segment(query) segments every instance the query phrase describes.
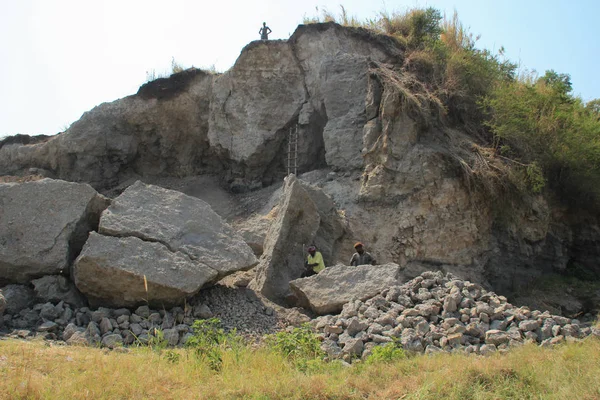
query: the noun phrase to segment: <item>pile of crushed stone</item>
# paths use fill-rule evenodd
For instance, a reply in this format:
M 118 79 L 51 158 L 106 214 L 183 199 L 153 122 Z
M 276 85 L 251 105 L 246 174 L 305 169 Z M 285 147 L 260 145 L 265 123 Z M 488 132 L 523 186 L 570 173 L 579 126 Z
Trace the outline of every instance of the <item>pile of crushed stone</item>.
M 402 285 L 392 287 L 365 301 L 355 300 L 345 304 L 340 314 L 322 316 L 311 321 L 323 340 L 322 349 L 332 358 L 354 359 L 368 357 L 375 346 L 393 342 L 399 343 L 407 352 L 428 353 L 457 351 L 484 355 L 529 343 L 536 343 L 542 346 L 548 346 L 565 342 L 575 342 L 591 335 L 600 336 L 600 330 L 589 323 L 523 307 L 516 307 L 507 302 L 506 297 L 487 291 L 480 285 L 459 279 L 452 275 L 428 271 Z

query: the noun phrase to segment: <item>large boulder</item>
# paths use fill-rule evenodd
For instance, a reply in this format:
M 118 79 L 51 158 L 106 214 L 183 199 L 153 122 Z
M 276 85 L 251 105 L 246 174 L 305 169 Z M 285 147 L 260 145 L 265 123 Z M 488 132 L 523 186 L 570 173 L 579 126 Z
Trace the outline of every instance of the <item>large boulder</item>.
M 286 178 L 283 193 L 279 203 L 277 216 L 270 227 L 265 240 L 264 251 L 260 261 L 255 279 L 250 283 L 250 288 L 258 291 L 272 300 L 283 300 L 290 295 L 289 282 L 300 277 L 304 269 L 304 247 L 313 243 L 317 244 L 324 257 L 325 261 L 331 263 L 335 258 L 338 245 L 345 232 L 343 222 L 338 215 L 332 200 L 319 189 L 303 183 L 291 174 Z
M 363 301 L 374 296 L 385 289 L 401 283 L 402 277 L 402 269 L 399 265 L 392 263 L 374 266 L 368 265 L 353 267 L 338 265 L 326 269 L 320 273 L 311 277 L 298 279 L 290 282 L 290 286 L 300 305 L 310 309 L 321 315 L 340 312 L 345 304 L 352 300 L 357 299 Z
M 107 207 L 109 200 L 98 194 L 90 185 L 48 179 L 21 183 L 0 183 L 0 282 L 17 282 L 24 283 L 34 278 L 49 274 L 57 274 L 66 271 L 83 246 L 89 231 L 96 228 L 101 211 Z
M 122 307 L 133 307 L 140 304 L 149 303 L 157 306 L 182 304 L 186 297 L 196 294 L 204 284 L 214 280 L 218 274 L 215 269 L 192 260 L 185 254 L 178 251 L 174 252 L 162 243 L 144 241 L 136 237 L 125 237 L 121 238 L 105 236 L 92 232 L 82 252 L 75 262 L 73 274 L 76 286 L 85 294 L 92 305 L 101 304 L 105 306 Z
M 145 241 L 161 243 L 172 252 L 179 252 L 188 257 L 202 268 L 207 267 L 217 272 L 219 278 L 240 270 L 246 270 L 257 264 L 257 260 L 252 250 L 236 232 L 216 214 L 206 202 L 173 190 L 169 190 L 138 181 L 123 192 L 102 215 L 98 232 L 104 235 L 122 237 L 136 237 Z

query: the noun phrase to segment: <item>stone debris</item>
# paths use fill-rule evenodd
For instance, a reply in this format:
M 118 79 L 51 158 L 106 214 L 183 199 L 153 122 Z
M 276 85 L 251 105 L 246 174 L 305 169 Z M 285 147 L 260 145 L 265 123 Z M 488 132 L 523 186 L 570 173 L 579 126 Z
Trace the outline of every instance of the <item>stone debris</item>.
M 536 343 L 544 347 L 565 342 L 579 341 L 590 335 L 600 336 L 600 329 L 588 326 L 580 321 L 524 307 L 516 307 L 509 303 L 505 297 L 486 290 L 480 285 L 459 279 L 450 274 L 428 271 L 403 284 L 387 288 L 376 295 L 363 301 L 355 299 L 345 304 L 340 314 L 320 316 L 311 322 L 322 340 L 322 348 L 330 358 L 342 358 L 346 360 L 369 357 L 374 346 L 394 342 L 399 343 L 404 350 L 419 353 L 431 353 L 457 351 L 485 355 L 527 343 Z
M 183 346 L 193 333 L 192 324 L 198 319 L 219 318 L 225 331 L 235 330 L 240 334 L 250 340 L 256 340 L 266 334 L 273 333 L 290 324 L 285 311 L 274 309 L 271 303 L 267 303 L 253 292 L 245 289 L 236 289 L 218 285 L 204 290 L 187 304 L 169 309 L 153 309 L 147 305 L 140 306 L 134 309 L 121 308 L 115 309 L 100 307 L 94 310 L 87 307 L 77 307 L 62 301 L 33 304 L 34 297 L 29 296 L 29 300 L 18 302 L 24 307 L 18 311 L 8 307 L 4 315 L 0 317 L 0 336 L 5 331 L 9 337 L 25 339 L 39 337 L 49 340 L 61 340 L 70 345 L 100 346 L 112 349 L 137 343 L 144 344 L 161 332 L 163 338 L 170 347 Z M 9 300 L 24 291 L 20 285 L 11 285 L 6 287 L 10 295 Z M 301 322 L 307 322 L 306 316 Z M 292 315 L 298 311 L 293 309 Z

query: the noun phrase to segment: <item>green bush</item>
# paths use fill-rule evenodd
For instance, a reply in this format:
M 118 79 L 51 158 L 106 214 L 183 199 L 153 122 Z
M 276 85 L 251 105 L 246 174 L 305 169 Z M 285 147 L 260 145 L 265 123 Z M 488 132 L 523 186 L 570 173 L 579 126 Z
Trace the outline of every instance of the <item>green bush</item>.
M 386 343 L 385 345 L 376 346 L 373 348 L 371 353 L 365 362 L 366 364 L 385 363 L 389 363 L 398 360 L 406 358 L 406 355 L 403 349 L 395 342 L 390 343 Z
M 596 114 L 589 109 L 581 100 L 572 96 L 569 75 L 549 71 L 541 78 L 528 75 L 512 82 L 499 82 L 482 103 L 487 109 L 489 116 L 487 124 L 495 136 L 495 141 L 498 146 L 508 146 L 510 150 L 508 157 L 526 166 L 526 175 L 531 192 L 539 192 L 546 181 L 558 192 L 571 198 L 587 199 L 592 202 L 600 198 L 600 123 Z
M 244 339 L 238 335 L 235 329 L 227 333 L 221 326 L 221 322 L 217 317 L 205 320 L 196 320 L 192 326 L 193 334 L 186 343 L 186 347 L 192 349 L 200 360 L 207 362 L 211 369 L 216 371 L 220 371 L 223 363 L 223 351 L 233 351 L 237 360 L 240 353 L 245 346 Z
M 320 346 L 320 342 L 309 324 L 305 324 L 300 327 L 296 327 L 289 331 L 281 331 L 267 337 L 266 341 L 267 345 L 293 363 L 302 368 L 311 360 L 320 359 L 325 355 Z

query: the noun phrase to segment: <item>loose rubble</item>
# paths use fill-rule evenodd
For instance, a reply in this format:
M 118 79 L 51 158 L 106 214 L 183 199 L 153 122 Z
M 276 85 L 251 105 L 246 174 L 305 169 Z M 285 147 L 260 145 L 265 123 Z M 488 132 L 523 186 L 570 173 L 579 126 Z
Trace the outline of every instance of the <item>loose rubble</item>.
M 253 292 L 245 289 L 234 289 L 218 285 L 204 290 L 189 303 L 181 307 L 174 307 L 170 309 L 153 309 L 145 305 L 133 309 L 123 308 L 114 309 L 102 307 L 95 309 L 87 307 L 75 307 L 63 301 L 32 304 L 33 290 L 28 296 L 22 295 L 25 307 L 17 312 L 7 308 L 4 316 L 0 317 L 0 338 L 3 330 L 8 337 L 23 338 L 41 337 L 48 340 L 61 340 L 70 345 L 101 346 L 111 349 L 134 344 L 145 344 L 160 330 L 169 346 L 183 346 L 192 334 L 192 325 L 197 319 L 219 318 L 227 331 L 234 329 L 240 334 L 249 339 L 255 339 L 283 328 L 282 316 L 270 304 L 266 303 Z M 25 288 L 20 285 L 12 285 L 9 289 L 13 292 Z M 4 305 L 2 296 L 0 305 Z
M 484 355 L 528 343 L 537 343 L 542 346 L 578 341 L 590 335 L 600 336 L 600 329 L 588 326 L 580 321 L 524 307 L 516 307 L 507 302 L 507 298 L 487 291 L 480 285 L 459 279 L 449 274 L 427 271 L 404 284 L 391 287 L 364 301 L 354 300 L 345 304 L 340 314 L 321 316 L 311 322 L 322 340 L 322 348 L 330 358 L 343 358 L 347 360 L 368 357 L 375 346 L 398 341 L 405 351 L 420 353 L 429 353 L 457 351 Z

